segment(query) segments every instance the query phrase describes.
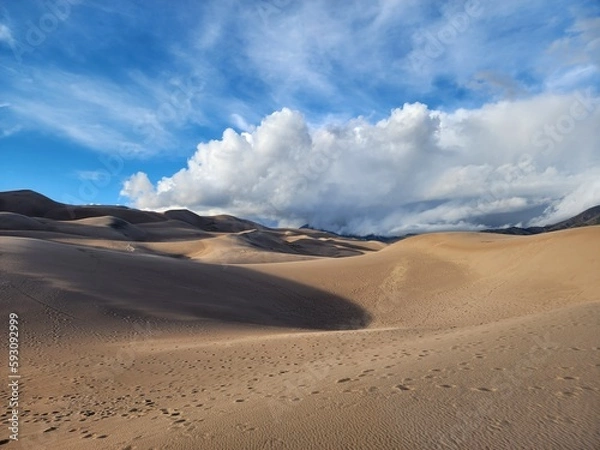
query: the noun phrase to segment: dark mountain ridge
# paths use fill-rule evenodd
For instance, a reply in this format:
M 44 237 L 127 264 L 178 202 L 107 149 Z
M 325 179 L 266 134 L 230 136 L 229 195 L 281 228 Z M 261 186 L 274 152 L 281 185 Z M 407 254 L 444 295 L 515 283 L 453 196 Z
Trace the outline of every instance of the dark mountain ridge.
M 491 229 L 483 230 L 483 232 L 490 233 L 495 233 L 517 235 L 530 235 L 581 227 L 588 226 L 600 225 L 600 205 L 599 205 L 586 210 L 577 215 L 563 221 L 545 226 L 537 227 L 529 227 L 525 228 L 517 227 L 512 227 L 501 229 Z
M 62 221 L 76 220 L 106 216 L 121 220 L 133 225 L 163 222 L 173 220 L 185 223 L 203 231 L 229 233 L 236 233 L 252 230 L 268 230 L 269 228 L 252 221 L 226 215 L 208 216 L 201 216 L 186 209 L 170 210 L 163 213 L 139 210 L 123 206 L 83 205 L 70 205 L 58 202 L 34 191 L 28 190 L 0 192 L 0 212 L 12 213 L 31 218 L 38 218 Z M 518 235 L 529 235 L 587 226 L 600 225 L 600 204 L 564 221 L 540 227 L 513 227 L 482 230 L 482 232 Z M 364 236 L 341 234 L 312 227 L 307 224 L 299 228 L 322 232 L 326 235 L 365 241 L 373 240 L 387 243 L 391 243 L 415 235 L 411 234 L 399 236 L 384 236 L 371 234 Z M 120 222 L 115 222 L 115 227 L 126 226 Z

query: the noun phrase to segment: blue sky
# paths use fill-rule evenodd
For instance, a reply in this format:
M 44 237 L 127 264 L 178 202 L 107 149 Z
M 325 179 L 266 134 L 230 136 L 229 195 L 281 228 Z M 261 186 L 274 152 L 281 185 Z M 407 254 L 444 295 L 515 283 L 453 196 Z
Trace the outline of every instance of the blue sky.
M 598 165 L 597 107 L 592 105 L 586 118 L 574 120 L 575 132 L 566 121 L 561 136 L 550 136 L 543 126 L 559 123 L 579 94 L 596 100 L 600 83 L 600 3 L 590 0 L 425 1 L 409 0 L 347 1 L 326 0 L 186 1 L 27 0 L 0 4 L 0 191 L 29 187 L 57 200 L 79 203 L 117 203 L 149 208 L 187 207 L 201 213 L 227 212 L 281 224 L 315 223 L 342 231 L 387 232 L 409 229 L 414 222 L 428 229 L 478 226 L 486 221 L 472 218 L 514 214 L 521 221 L 551 219 L 598 201 L 594 179 Z M 521 115 L 528 127 L 518 152 L 497 146 L 496 153 L 482 156 L 481 132 L 508 142 L 515 130 L 506 130 L 507 119 Z M 450 181 L 434 196 L 433 185 L 477 167 L 483 193 L 472 195 L 456 192 L 456 182 L 466 187 L 467 181 Z M 502 171 L 507 164 L 531 182 L 517 193 L 504 186 L 505 195 L 484 193 L 492 178 L 514 184 Z M 314 169 L 315 151 L 329 163 L 324 169 Z M 578 189 L 593 193 L 583 202 L 572 202 Z M 403 201 L 366 200 L 378 194 L 386 198 L 406 196 Z M 367 192 L 366 198 L 345 195 L 352 189 Z M 523 168 L 523 158 L 529 160 L 536 179 Z M 359 136 L 350 141 L 343 137 L 353 130 Z M 558 173 L 552 181 L 546 180 L 548 170 Z M 369 135 L 366 147 L 358 129 Z M 427 159 L 427 144 L 437 140 Z M 543 122 L 530 122 L 536 114 L 544 117 Z M 235 133 L 226 138 L 223 132 L 230 127 Z M 404 150 L 410 144 L 415 146 L 414 154 Z M 298 175 L 299 183 L 286 183 Z M 414 133 L 427 134 L 417 141 Z M 379 182 L 388 188 L 373 189 Z

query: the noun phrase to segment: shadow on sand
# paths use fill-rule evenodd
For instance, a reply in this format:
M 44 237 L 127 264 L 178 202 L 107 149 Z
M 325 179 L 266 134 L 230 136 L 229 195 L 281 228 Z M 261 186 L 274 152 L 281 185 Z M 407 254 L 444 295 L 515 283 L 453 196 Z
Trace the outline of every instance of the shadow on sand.
M 359 329 L 368 325 L 371 319 L 368 311 L 345 299 L 309 286 L 263 274 L 238 266 L 221 266 L 157 256 L 132 254 L 32 240 L 32 244 L 23 245 L 14 251 L 18 252 L 20 263 L 18 272 L 12 274 L 20 278 L 61 287 L 60 304 L 48 306 L 67 315 L 93 321 L 98 314 L 103 317 L 128 316 L 138 319 L 157 319 L 163 322 L 184 322 L 191 325 L 195 322 L 204 322 L 208 319 L 225 323 L 240 323 L 264 326 L 319 330 Z M 40 300 L 52 302 L 52 298 Z

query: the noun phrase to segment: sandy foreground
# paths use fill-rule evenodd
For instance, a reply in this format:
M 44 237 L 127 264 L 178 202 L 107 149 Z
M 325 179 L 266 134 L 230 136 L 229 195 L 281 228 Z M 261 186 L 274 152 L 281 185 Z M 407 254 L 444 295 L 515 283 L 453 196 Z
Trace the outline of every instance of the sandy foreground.
M 328 237 L 289 232 L 282 238 L 259 230 L 204 236 L 184 227 L 149 224 L 141 231 L 161 237 L 140 242 L 115 237 L 103 218 L 83 219 L 49 231 L 15 215 L 11 231 L 0 232 L 0 306 L 4 322 L 12 311 L 20 317 L 20 441 L 8 441 L 8 411 L 2 410 L 1 448 L 30 449 L 484 449 L 600 449 L 600 226 L 525 237 L 468 233 L 433 234 L 410 238 L 390 245 L 350 241 L 333 241 Z M 294 254 L 277 251 L 283 239 L 304 250 Z M 7 340 L 2 338 L 2 365 L 7 368 Z M 2 402 L 8 405 L 9 389 L 2 389 Z

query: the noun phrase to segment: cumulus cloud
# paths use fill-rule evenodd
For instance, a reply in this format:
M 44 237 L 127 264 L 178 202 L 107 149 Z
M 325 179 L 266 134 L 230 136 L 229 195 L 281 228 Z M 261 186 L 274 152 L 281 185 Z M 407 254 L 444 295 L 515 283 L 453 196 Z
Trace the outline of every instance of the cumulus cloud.
M 405 104 L 383 120 L 373 123 L 361 116 L 341 124 L 310 127 L 301 113 L 288 109 L 274 112 L 249 132 L 238 133 L 228 128 L 220 140 L 201 143 L 185 168 L 153 184 L 145 173 L 136 173 L 125 182 L 122 192 L 138 208 L 165 209 L 184 206 L 201 214 L 227 213 L 262 220 L 274 221 L 283 226 L 298 226 L 305 223 L 340 233 L 388 235 L 436 230 L 467 229 L 558 219 L 600 203 L 600 150 L 598 124 L 600 120 L 600 97 L 590 91 L 557 95 L 546 94 L 526 99 L 488 104 L 476 109 L 461 109 L 450 112 L 434 110 L 421 103 Z

